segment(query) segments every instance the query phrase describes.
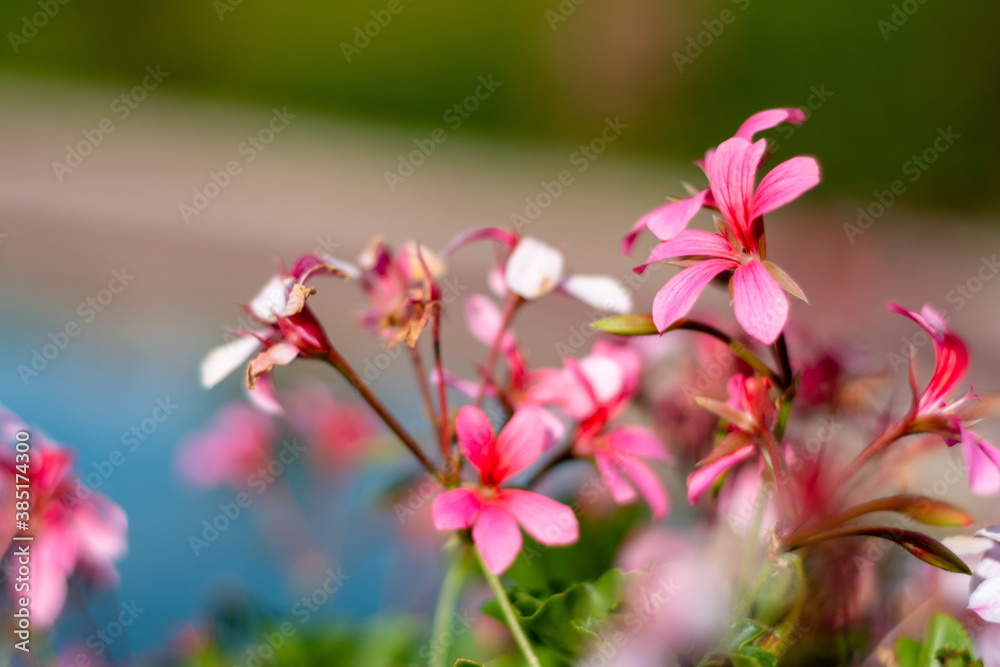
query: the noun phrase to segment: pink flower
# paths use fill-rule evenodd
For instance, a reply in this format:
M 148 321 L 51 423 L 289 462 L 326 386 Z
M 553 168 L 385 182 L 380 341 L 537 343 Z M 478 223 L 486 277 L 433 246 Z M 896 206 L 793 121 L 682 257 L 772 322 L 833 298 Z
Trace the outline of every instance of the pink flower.
M 523 490 L 499 488 L 503 483 L 535 462 L 543 450 L 545 436 L 544 425 L 533 409 L 518 410 L 496 438 L 487 416 L 475 406 L 464 406 L 456 421 L 458 442 L 462 452 L 480 474 L 480 486 L 452 489 L 437 496 L 431 505 L 434 524 L 439 531 L 472 528 L 472 538 L 491 571 L 497 575 L 506 570 L 515 559 L 522 546 L 521 527 L 537 541 L 550 546 L 571 544 L 578 539 L 578 522 L 571 508 L 539 494 Z
M 211 388 L 249 360 L 259 349 L 264 348 L 250 361 L 247 371 L 247 387 L 250 400 L 262 411 L 272 414 L 280 414 L 283 410 L 274 393 L 271 375 L 272 368 L 277 365 L 287 365 L 300 356 L 315 356 L 325 354 L 331 347 L 321 324 L 306 304 L 306 299 L 316 291 L 304 284 L 314 274 L 331 274 L 346 278 L 352 275 L 351 267 L 334 259 L 309 254 L 300 257 L 290 271 L 281 271 L 272 278 L 245 308 L 251 317 L 261 325 L 260 329 L 240 332 L 237 338 L 210 351 L 201 365 L 201 381 L 203 388 Z
M 966 561 L 974 571 L 968 585 L 968 608 L 976 613 L 987 622 L 996 624 L 1000 623 L 1000 525 L 978 530 L 973 537 L 961 536 L 946 538 L 945 544 Z
M 696 192 L 689 198 L 672 201 L 646 214 L 636 222 L 631 231 L 622 241 L 621 246 L 623 253 L 628 254 L 636 238 L 641 231 L 647 228 L 662 240 L 668 240 L 684 230 L 695 215 L 704 207 L 717 208 L 712 190 L 707 189 Z M 755 114 L 742 124 L 734 136 L 752 143 L 755 134 L 774 127 L 785 122 L 800 124 L 806 119 L 803 110 L 791 108 L 779 108 L 763 111 Z M 706 166 L 715 150 L 711 148 L 706 154 L 704 159 L 695 163 L 707 173 Z
M 576 274 L 564 275 L 564 256 L 560 251 L 530 236 L 519 237 L 498 228 L 482 228 L 461 235 L 452 241 L 443 253 L 448 254 L 471 242 L 481 240 L 494 240 L 509 250 L 502 264 L 502 280 L 499 285 L 503 291 L 514 294 L 526 300 L 535 300 L 555 291 L 566 293 L 595 308 L 616 313 L 629 313 L 632 309 L 631 294 L 620 281 L 609 276 Z
M 735 374 L 730 380 L 727 386 L 729 397 L 725 403 L 709 399 L 701 398 L 699 403 L 729 423 L 729 433 L 716 445 L 711 454 L 702 461 L 702 467 L 688 476 L 688 497 L 691 504 L 695 503 L 702 493 L 712 486 L 723 473 L 752 456 L 755 450 L 754 436 L 765 430 L 769 431 L 774 427 L 777 416 L 777 409 L 771 396 L 772 384 L 769 378 L 751 377 Z
M 798 286 L 780 269 L 766 260 L 766 244 L 764 240 L 763 215 L 789 202 L 819 182 L 819 168 L 814 158 L 796 157 L 778 165 L 755 186 L 755 174 L 766 149 L 766 141 L 762 139 L 753 144 L 739 136 L 722 143 L 708 159 L 706 165 L 714 201 L 725 219 L 715 233 L 696 230 L 685 230 L 664 239 L 652 252 L 647 263 L 635 269 L 640 272 L 650 263 L 668 259 L 682 262 L 688 267 L 669 281 L 656 295 L 653 305 L 654 324 L 661 333 L 688 313 L 701 292 L 713 278 L 726 271 L 733 271 L 730 286 L 736 319 L 749 335 L 765 344 L 773 344 L 784 327 L 788 313 L 788 303 L 783 291 L 805 298 Z
M 181 444 L 176 463 L 179 474 L 194 485 L 209 488 L 226 485 L 241 489 L 247 487 L 253 474 L 262 467 L 266 468 L 271 459 L 276 430 L 273 419 L 244 404 L 236 403 L 225 407 L 217 413 L 212 425 L 207 429 L 188 438 Z
M 927 331 L 933 340 L 935 352 L 935 367 L 931 378 L 924 390 L 918 393 L 912 358 L 910 371 L 915 411 L 910 433 L 932 433 L 942 436 L 949 447 L 960 443 L 963 459 L 969 475 L 970 490 L 979 494 L 991 494 L 1000 490 L 1000 451 L 965 426 L 978 418 L 969 408 L 969 403 L 978 399 L 971 388 L 963 398 L 949 403 L 946 398 L 958 385 L 966 373 L 969 365 L 968 351 L 963 341 L 949 331 L 942 314 L 926 304 L 918 314 L 907 310 L 898 304 L 889 302 L 889 310 L 910 318 Z
M 648 429 L 637 426 L 609 426 L 623 412 L 639 387 L 640 359 L 635 350 L 599 340 L 592 354 L 578 362 L 571 358 L 564 359 L 566 369 L 541 372 L 530 393 L 537 403 L 557 403 L 565 413 L 580 422 L 572 437 L 574 454 L 583 457 L 591 457 L 616 502 L 622 504 L 635 501 L 637 489 L 648 502 L 655 518 L 663 517 L 670 506 L 661 481 L 643 460 L 666 460 L 667 454 L 658 438 Z
M 72 473 L 73 457 L 71 452 L 50 441 L 36 429 L 32 429 L 29 474 L 31 481 L 29 534 L 33 535 L 30 590 L 27 594 L 31 618 L 41 628 L 52 627 L 65 604 L 68 579 L 76 572 L 103 586 L 114 586 L 119 580 L 115 564 L 127 551 L 127 518 L 124 511 L 115 503 L 84 485 Z M 19 473 L 16 453 L 8 444 L 2 455 L 3 482 L 5 497 L 14 498 L 15 474 Z M 25 428 L 17 417 L 0 406 L 0 430 L 6 436 Z M 5 503 L 3 510 L 4 539 L 9 542 L 15 522 L 15 505 Z M 15 581 L 11 579 L 11 596 L 25 596 L 24 592 L 13 592 Z M 13 443 L 13 438 L 5 437 L 5 443 Z
M 296 390 L 289 395 L 289 419 L 296 431 L 304 436 L 309 446 L 309 453 L 319 465 L 332 471 L 341 469 L 357 461 L 363 453 L 366 445 L 378 434 L 378 429 L 368 410 L 357 404 L 334 397 L 323 384 L 315 383 Z

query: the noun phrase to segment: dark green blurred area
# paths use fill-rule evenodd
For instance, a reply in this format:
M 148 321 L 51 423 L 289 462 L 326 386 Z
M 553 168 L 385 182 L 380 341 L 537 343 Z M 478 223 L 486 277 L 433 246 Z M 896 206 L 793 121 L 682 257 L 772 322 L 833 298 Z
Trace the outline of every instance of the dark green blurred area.
M 443 126 L 442 113 L 474 91 L 478 77 L 491 75 L 503 85 L 463 126 L 462 131 L 537 141 L 587 141 L 598 134 L 605 118 L 618 116 L 629 126 L 614 150 L 687 161 L 730 135 L 748 114 L 768 107 L 817 105 L 816 89 L 833 93 L 790 138 L 779 137 L 779 159 L 806 152 L 819 156 L 825 172 L 821 196 L 866 202 L 903 175 L 904 162 L 932 146 L 939 128 L 951 128 L 962 137 L 905 193 L 906 205 L 976 212 L 995 211 L 1000 200 L 998 112 L 1000 108 L 1000 3 L 990 0 L 955 2 L 936 0 L 816 3 L 797 0 L 765 0 L 657 2 L 653 0 L 564 0 L 565 21 L 550 23 L 561 3 L 514 0 L 499 3 L 399 0 L 402 8 L 348 63 L 341 47 L 388 5 L 387 0 L 302 0 L 270 3 L 230 0 L 71 0 L 15 53 L 10 35 L 22 32 L 22 20 L 41 11 L 38 0 L 4 0 L 0 5 L 0 25 L 5 36 L 0 62 L 3 71 L 136 85 L 147 65 L 159 65 L 170 74 L 170 90 L 412 125 L 420 130 Z M 680 72 L 674 56 L 690 48 L 695 57 Z M 723 10 L 731 12 L 729 25 L 718 21 Z M 704 47 L 690 47 L 700 37 Z

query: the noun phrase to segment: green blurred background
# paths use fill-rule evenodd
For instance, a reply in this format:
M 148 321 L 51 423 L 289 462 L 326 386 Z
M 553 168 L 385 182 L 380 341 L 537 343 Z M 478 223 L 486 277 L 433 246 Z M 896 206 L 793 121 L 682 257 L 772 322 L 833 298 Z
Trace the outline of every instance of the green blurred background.
M 3 0 L 0 9 L 5 45 L 0 51 L 0 68 L 8 72 L 132 85 L 145 66 L 159 64 L 170 73 L 172 90 L 262 104 L 293 104 L 298 108 L 428 128 L 442 126 L 441 112 L 470 93 L 479 75 L 492 74 L 505 92 L 473 114 L 462 131 L 540 141 L 590 140 L 609 114 L 630 123 L 621 151 L 687 161 L 726 137 L 750 112 L 779 105 L 798 106 L 819 102 L 811 120 L 787 140 L 790 150 L 822 155 L 826 197 L 866 198 L 902 175 L 903 163 L 933 143 L 938 129 L 950 127 L 962 137 L 907 197 L 908 205 L 978 213 L 997 210 L 1000 97 L 1000 3 L 989 1 L 946 2 L 939 0 L 816 3 L 791 0 L 686 1 L 624 0 L 470 2 L 399 0 L 397 15 L 386 13 L 388 1 L 312 0 L 266 3 L 249 0 L 69 0 L 43 0 L 59 10 L 36 35 L 22 43 L 24 19 L 41 11 L 38 0 Z M 392 18 L 349 62 L 343 49 L 373 17 L 373 11 Z

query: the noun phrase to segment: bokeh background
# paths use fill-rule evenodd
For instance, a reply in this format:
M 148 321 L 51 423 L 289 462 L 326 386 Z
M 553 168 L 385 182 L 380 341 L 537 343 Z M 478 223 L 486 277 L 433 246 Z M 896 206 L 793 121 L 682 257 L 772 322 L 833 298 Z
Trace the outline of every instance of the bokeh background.
M 796 277 L 812 301 L 792 314 L 821 338 L 852 340 L 880 363 L 903 349 L 913 327 L 885 313 L 886 300 L 941 306 L 972 346 L 976 387 L 996 389 L 1000 234 L 1000 86 L 1000 5 L 986 0 L 954 3 L 926 0 L 861 2 L 589 0 L 482 4 L 417 0 L 261 3 L 233 0 L 3 0 L 0 20 L 0 402 L 76 449 L 80 472 L 96 471 L 163 399 L 179 406 L 99 487 L 130 514 L 130 547 L 119 590 L 89 603 L 99 625 L 131 599 L 145 610 L 112 650 L 115 658 L 152 653 L 234 589 L 286 614 L 293 598 L 254 520 L 242 518 L 197 557 L 187 541 L 233 492 L 197 493 L 178 479 L 173 465 L 178 443 L 241 392 L 237 378 L 206 394 L 197 386 L 197 362 L 241 317 L 239 308 L 271 274 L 276 261 L 317 247 L 351 259 L 374 234 L 441 247 L 463 229 L 484 224 L 507 226 L 516 214 L 533 218 L 528 233 L 564 248 L 571 268 L 626 276 L 636 259 L 621 256 L 617 242 L 638 216 L 704 178 L 691 162 L 756 111 L 780 105 L 810 109 L 805 125 L 772 133 L 778 159 L 814 153 L 823 167 L 823 185 L 769 219 L 769 256 Z M 372 499 L 409 465 L 402 459 L 387 472 L 364 471 L 322 487 L 310 486 L 302 463 L 287 470 L 322 546 L 353 579 L 320 614 L 340 619 L 426 611 L 436 588 L 435 548 L 400 541 L 397 517 Z M 333 337 L 362 366 L 381 351 L 350 326 L 359 305 L 352 291 L 330 287 L 315 299 Z M 538 364 L 557 361 L 556 345 L 588 321 L 584 308 L 566 301 L 523 321 Z M 405 364 L 394 364 L 372 384 L 420 432 L 420 418 Z M 449 269 L 472 294 L 483 287 L 486 252 L 470 251 Z M 81 331 L 34 375 L 20 369 L 70 321 Z M 471 368 L 477 350 L 454 315 L 445 333 L 459 370 Z M 386 178 L 439 127 L 445 137 L 402 182 Z M 100 312 L 81 306 L 107 286 L 116 270 L 135 276 Z M 232 160 L 240 169 L 196 215 L 186 210 Z M 529 207 L 563 169 L 574 181 L 535 216 Z M 277 108 L 289 120 L 267 145 L 248 151 L 245 141 L 269 125 Z M 611 120 L 622 130 L 594 160 L 580 155 Z M 87 632 L 76 609 L 57 637 L 64 642 Z M 643 308 L 667 274 L 659 272 L 635 294 Z M 314 372 L 342 392 L 337 378 Z

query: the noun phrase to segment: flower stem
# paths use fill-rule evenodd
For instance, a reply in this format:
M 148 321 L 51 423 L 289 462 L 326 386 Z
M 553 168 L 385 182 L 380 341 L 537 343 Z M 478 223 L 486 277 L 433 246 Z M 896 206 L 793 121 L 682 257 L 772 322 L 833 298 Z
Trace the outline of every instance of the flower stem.
M 478 548 L 474 549 L 482 571 L 501 608 L 508 627 L 530 667 L 541 667 L 541 663 L 533 651 L 515 614 L 512 606 L 497 576 L 490 570 Z
M 371 391 L 357 373 L 339 353 L 336 349 L 331 347 L 322 358 L 339 372 L 368 404 L 382 420 L 386 425 L 415 456 L 423 466 L 433 477 L 437 478 L 438 472 L 434 463 L 428 458 L 414 438 L 408 433 L 395 417 Z
M 439 425 L 437 416 L 434 409 L 432 396 L 421 354 L 417 346 L 411 347 L 407 346 L 409 349 L 424 409 L 430 422 L 435 429 L 439 431 Z
M 727 344 L 733 353 L 753 368 L 759 375 L 768 376 L 778 384 L 784 386 L 782 379 L 778 374 L 751 352 L 741 343 L 717 328 L 699 321 L 682 318 L 666 329 L 663 333 L 674 330 L 687 330 L 699 332 L 713 337 Z
M 863 449 L 848 465 L 841 473 L 833 484 L 832 488 L 841 489 L 858 471 L 862 466 L 882 451 L 889 445 L 907 434 L 913 417 L 909 414 L 894 424 Z
M 444 377 L 444 371 L 441 350 L 440 324 L 441 314 L 441 301 L 436 301 L 433 307 L 433 346 L 436 369 L 438 376 L 438 390 L 441 416 L 439 432 L 440 438 L 440 445 L 446 470 L 450 472 L 452 468 L 458 468 L 451 460 L 451 436 L 449 432 L 449 417 L 447 403 L 447 389 Z M 456 476 L 458 471 L 454 470 Z
M 791 514 L 795 514 L 794 499 L 790 491 L 791 476 L 784 458 L 780 455 L 779 446 L 770 431 L 764 429 L 760 437 L 764 442 L 771 465 L 772 472 L 776 480 L 779 500 L 782 510 L 782 515 L 787 518 Z
M 483 370 L 484 378 L 479 388 L 474 404 L 478 408 L 484 397 L 488 382 L 487 378 L 492 375 L 493 368 L 496 362 L 502 340 L 512 321 L 515 314 L 519 307 L 525 300 L 517 294 L 509 293 L 502 316 L 502 322 L 497 332 L 496 337 L 492 344 Z
M 455 614 L 457 603 L 467 577 L 469 568 L 464 547 L 452 561 L 445 575 L 440 592 L 434 616 L 432 630 L 432 649 L 429 667 L 447 667 L 449 663 L 447 647 L 445 643 L 445 635 L 449 632 L 448 627 L 450 622 Z

